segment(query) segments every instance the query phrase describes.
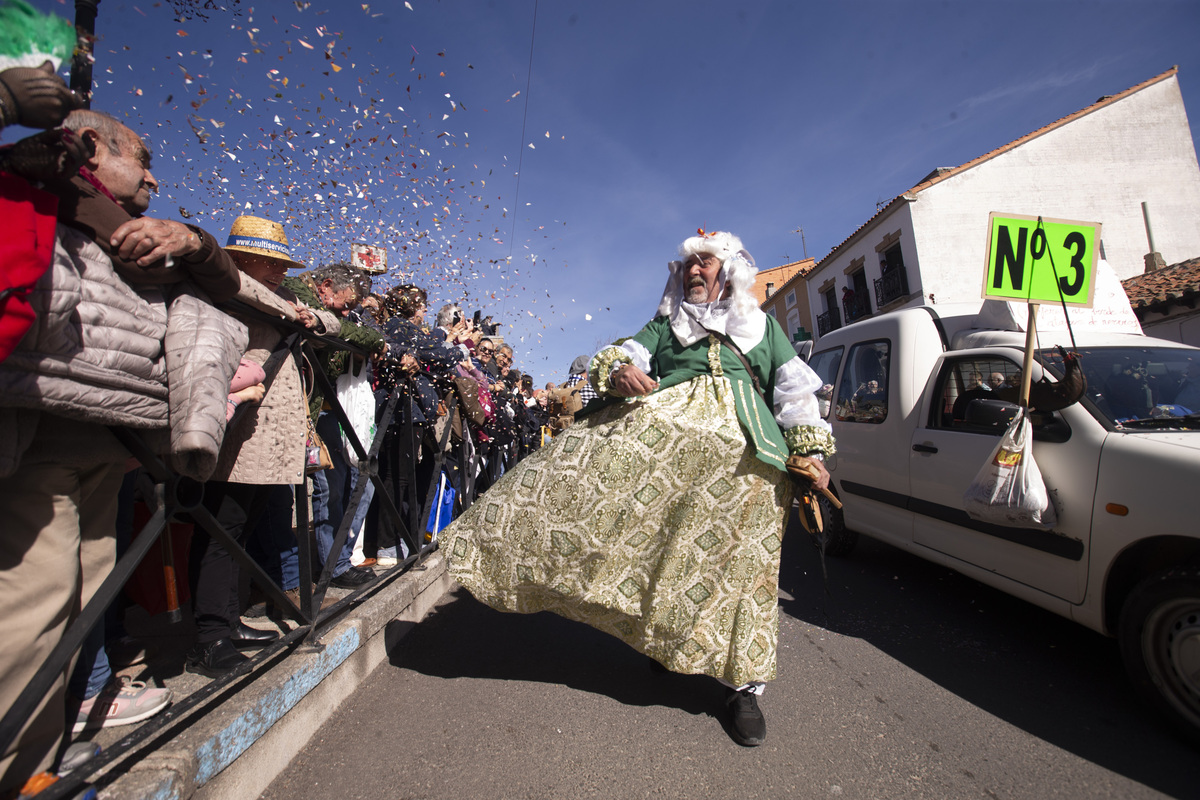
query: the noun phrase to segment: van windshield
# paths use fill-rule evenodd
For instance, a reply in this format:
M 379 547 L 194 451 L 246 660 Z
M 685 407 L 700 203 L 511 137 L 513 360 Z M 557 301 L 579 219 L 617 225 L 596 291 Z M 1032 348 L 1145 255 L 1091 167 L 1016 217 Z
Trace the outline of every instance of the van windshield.
M 1177 347 L 1083 347 L 1078 349 L 1082 368 L 1087 381 L 1086 399 L 1090 401 L 1090 406 L 1112 426 L 1145 429 L 1200 429 L 1200 349 Z M 1064 360 L 1057 350 L 1046 349 L 1037 352 L 1039 361 L 1059 380 L 1064 376 Z

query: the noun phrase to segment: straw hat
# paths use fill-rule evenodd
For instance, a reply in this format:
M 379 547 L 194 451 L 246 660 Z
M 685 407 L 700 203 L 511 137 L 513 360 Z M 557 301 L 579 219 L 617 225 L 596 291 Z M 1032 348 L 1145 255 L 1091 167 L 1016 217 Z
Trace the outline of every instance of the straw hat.
M 261 217 L 246 215 L 237 217 L 232 225 L 225 249 L 231 251 L 242 252 L 286 262 L 293 264 L 297 268 L 306 269 L 305 265 L 292 259 L 287 237 L 281 224 Z

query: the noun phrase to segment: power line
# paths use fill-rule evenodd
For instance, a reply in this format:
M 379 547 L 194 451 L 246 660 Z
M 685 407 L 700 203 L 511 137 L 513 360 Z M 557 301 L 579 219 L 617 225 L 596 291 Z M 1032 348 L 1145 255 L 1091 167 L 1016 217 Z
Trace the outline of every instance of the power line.
M 519 198 L 519 193 L 522 171 L 527 119 L 536 31 L 536 20 L 539 0 L 535 0 L 535 4 L 531 34 L 530 54 L 527 74 L 527 78 L 518 163 L 516 184 L 514 192 L 513 211 L 513 217 L 510 232 L 510 251 L 508 260 L 511 266 L 511 262 L 515 240 L 515 230 Z

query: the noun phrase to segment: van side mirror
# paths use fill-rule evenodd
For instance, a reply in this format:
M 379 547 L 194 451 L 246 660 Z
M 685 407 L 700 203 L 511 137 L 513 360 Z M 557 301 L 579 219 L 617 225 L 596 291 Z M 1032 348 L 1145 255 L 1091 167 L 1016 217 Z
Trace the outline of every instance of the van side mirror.
M 1035 410 L 1030 413 L 1030 418 L 1034 441 L 1057 443 L 1067 442 L 1071 436 L 1071 428 L 1061 416 L 1053 412 L 1040 412 Z

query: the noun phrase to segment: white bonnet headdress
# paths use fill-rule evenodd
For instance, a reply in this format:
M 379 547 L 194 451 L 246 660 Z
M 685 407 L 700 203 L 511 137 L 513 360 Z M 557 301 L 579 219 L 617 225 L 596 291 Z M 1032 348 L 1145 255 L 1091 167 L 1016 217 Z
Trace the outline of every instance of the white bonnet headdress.
M 720 231 L 707 233 L 700 229 L 698 234 L 685 240 L 678 248 L 681 260 L 698 253 L 710 253 L 717 256 L 723 264 L 717 279 L 721 284 L 728 282 L 736 311 L 741 315 L 752 315 L 758 308 L 752 289 L 757 271 L 753 259 L 736 235 Z M 669 277 L 657 311 L 658 315 L 672 316 L 684 299 L 684 291 L 682 270 L 683 260 L 669 262 Z
M 707 233 L 700 228 L 696 235 L 685 240 L 679 247 L 680 260 L 670 262 L 668 280 L 656 315 L 669 317 L 676 337 L 686 346 L 706 335 L 706 329 L 724 331 L 745 351 L 753 347 L 763 336 L 766 316 L 760 309 L 752 291 L 757 273 L 754 261 L 737 236 L 727 232 Z M 719 285 L 730 287 L 730 303 L 685 305 L 683 260 L 698 253 L 708 253 L 718 256 L 722 265 L 717 278 Z

